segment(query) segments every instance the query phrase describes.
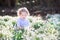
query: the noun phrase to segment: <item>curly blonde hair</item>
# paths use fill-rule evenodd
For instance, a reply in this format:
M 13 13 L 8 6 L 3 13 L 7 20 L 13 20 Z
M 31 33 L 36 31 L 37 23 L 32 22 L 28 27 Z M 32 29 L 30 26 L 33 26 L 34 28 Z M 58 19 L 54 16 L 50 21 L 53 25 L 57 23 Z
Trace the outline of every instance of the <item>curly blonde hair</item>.
M 23 8 L 19 8 L 17 11 L 17 13 L 18 17 L 21 13 L 22 12 L 26 12 L 29 16 L 30 14 L 27 8 L 25 7 L 21 7 Z

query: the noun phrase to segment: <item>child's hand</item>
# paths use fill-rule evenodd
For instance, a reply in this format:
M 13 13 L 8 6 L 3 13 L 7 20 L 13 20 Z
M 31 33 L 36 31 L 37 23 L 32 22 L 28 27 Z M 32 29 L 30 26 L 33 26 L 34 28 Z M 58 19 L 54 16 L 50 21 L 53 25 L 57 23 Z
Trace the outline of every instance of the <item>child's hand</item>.
M 19 27 L 19 29 L 24 29 L 24 27 Z

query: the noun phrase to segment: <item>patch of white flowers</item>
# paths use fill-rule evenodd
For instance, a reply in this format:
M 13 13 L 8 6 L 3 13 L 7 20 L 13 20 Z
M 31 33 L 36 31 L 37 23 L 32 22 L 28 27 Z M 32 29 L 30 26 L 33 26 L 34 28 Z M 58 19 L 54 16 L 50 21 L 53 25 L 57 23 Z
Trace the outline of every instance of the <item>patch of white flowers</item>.
M 41 18 L 37 17 L 39 18 L 35 17 L 30 16 L 30 17 L 27 18 L 31 21 L 31 25 L 30 24 L 31 27 L 29 28 L 25 28 L 24 31 L 23 35 L 21 36 L 23 39 L 24 40 L 59 40 L 57 38 L 59 33 L 57 32 L 59 31 L 54 28 L 55 26 L 56 25 L 52 25 L 50 22 L 51 22 L 49 19 L 49 22 L 45 22 L 46 21 L 41 20 Z M 6 40 L 13 40 L 14 33 L 13 35 L 14 28 L 14 25 L 16 22 L 17 17 L 5 16 L 1 17 L 3 16 L 0 16 L 0 36 L 1 40 L 3 39 Z M 37 29 L 34 29 L 36 28 L 32 26 L 33 25 L 41 26 Z M 18 31 L 21 33 L 23 31 Z M 38 24 L 36 24 L 37 21 Z M 18 35 L 18 34 L 17 33 L 17 35 Z

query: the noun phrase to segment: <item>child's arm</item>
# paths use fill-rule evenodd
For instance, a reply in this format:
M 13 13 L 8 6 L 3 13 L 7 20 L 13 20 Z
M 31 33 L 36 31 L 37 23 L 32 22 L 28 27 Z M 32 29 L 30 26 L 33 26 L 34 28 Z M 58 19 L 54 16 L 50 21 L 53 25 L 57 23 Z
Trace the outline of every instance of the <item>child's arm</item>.
M 19 19 L 17 22 L 17 29 L 23 29 L 20 25 Z

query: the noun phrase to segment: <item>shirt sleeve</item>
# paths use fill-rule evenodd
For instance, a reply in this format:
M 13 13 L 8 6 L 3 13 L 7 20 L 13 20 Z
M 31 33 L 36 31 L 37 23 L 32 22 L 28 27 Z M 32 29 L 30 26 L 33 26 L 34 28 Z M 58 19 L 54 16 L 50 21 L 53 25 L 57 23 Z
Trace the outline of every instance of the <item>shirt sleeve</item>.
M 30 21 L 28 19 L 28 26 L 30 26 Z
M 21 21 L 17 20 L 17 27 L 20 27 L 20 22 Z

